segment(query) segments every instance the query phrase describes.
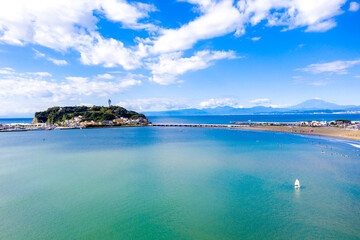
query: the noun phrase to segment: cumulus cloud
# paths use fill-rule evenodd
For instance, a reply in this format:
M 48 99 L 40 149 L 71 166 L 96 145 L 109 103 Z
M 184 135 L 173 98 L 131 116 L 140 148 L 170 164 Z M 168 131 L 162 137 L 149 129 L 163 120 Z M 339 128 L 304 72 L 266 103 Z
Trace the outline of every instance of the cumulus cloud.
M 139 23 L 139 20 L 148 17 L 148 13 L 155 10 L 154 6 L 147 4 L 134 2 L 130 4 L 125 0 L 85 0 L 71 1 L 55 0 L 51 1 L 43 0 L 30 1 L 24 0 L 16 0 L 3 2 L 0 9 L 0 42 L 15 45 L 36 44 L 59 51 L 64 52 L 70 48 L 80 52 L 81 56 L 81 61 L 85 64 L 102 64 L 106 66 L 122 66 L 126 69 L 134 68 L 138 63 L 131 54 L 127 54 L 132 51 L 124 47 L 122 42 L 117 40 L 103 38 L 96 30 L 96 25 L 98 18 L 94 16 L 94 12 L 101 14 L 111 21 L 120 22 L 124 27 L 137 29 L 142 28 L 150 28 L 150 24 Z M 61 60 L 50 58 L 48 60 L 59 65 L 65 65 L 65 60 Z M 103 54 L 102 50 L 111 49 Z M 129 58 L 129 61 L 123 60 Z M 107 62 L 106 57 L 109 57 Z
M 180 51 L 191 48 L 197 41 L 224 35 L 232 32 L 242 27 L 245 19 L 241 15 L 239 11 L 233 6 L 233 0 L 224 0 L 220 1 L 187 1 L 194 4 L 199 4 L 202 12 L 201 16 L 177 29 L 168 29 L 162 30 L 159 37 L 154 42 L 152 52 L 157 53 L 165 53 L 169 52 Z
M 262 98 L 260 99 L 255 99 L 250 101 L 250 103 L 257 105 L 269 105 L 271 102 L 271 100 L 267 98 Z
M 82 96 L 105 96 L 120 92 L 132 86 L 141 84 L 141 81 L 130 77 L 125 77 L 110 81 L 101 81 L 85 77 L 67 77 L 63 80 L 59 81 L 55 81 L 49 77 L 51 77 L 50 73 L 37 72 L 29 73 L 20 73 L 12 72 L 9 74 L 3 74 L 0 78 L 0 99 L 4 100 L 10 97 L 19 97 L 31 99 L 33 98 L 38 99 L 46 99 L 55 102 L 71 99 L 78 99 Z
M 245 29 L 263 22 L 267 26 L 283 26 L 285 30 L 303 28 L 309 32 L 324 32 L 336 26 L 334 17 L 344 12 L 340 8 L 345 4 L 346 0 L 270 0 L 180 0 L 194 5 L 198 14 L 196 18 L 184 24 L 178 28 L 166 29 L 155 24 L 161 24 L 154 19 L 150 19 L 150 13 L 157 10 L 154 5 L 134 1 L 118 0 L 79 0 L 75 1 L 61 0 L 37 0 L 33 1 L 23 0 L 3 1 L 0 11 L 0 42 L 15 45 L 34 44 L 65 53 L 71 50 L 79 53 L 81 62 L 86 65 L 101 65 L 105 67 L 122 67 L 126 70 L 148 67 L 154 58 L 160 60 L 149 66 L 153 74 L 150 80 L 162 84 L 176 83 L 176 76 L 191 70 L 202 69 L 211 65 L 211 57 L 204 57 L 206 60 L 196 61 L 193 68 L 185 67 L 185 61 L 190 62 L 199 57 L 196 52 L 192 58 L 180 58 L 177 54 L 191 48 L 200 41 L 233 33 L 237 36 L 245 34 Z M 117 39 L 118 35 L 107 37 L 101 35 L 97 28 L 97 23 L 100 18 L 113 22 L 120 23 L 122 27 L 136 30 L 143 29 L 150 34 L 144 40 L 137 35 L 134 40 L 135 44 L 131 46 L 125 46 L 123 41 Z M 46 56 L 45 54 L 38 52 L 37 57 L 43 57 L 57 65 L 66 65 L 67 61 Z M 161 61 L 165 62 L 165 69 L 171 68 L 172 62 L 180 63 L 182 66 L 173 71 L 159 70 Z M 173 55 L 177 56 L 175 60 L 167 60 Z M 351 4 L 350 8 L 355 9 L 356 4 Z M 217 55 L 216 51 L 208 51 Z M 255 36 L 254 41 L 260 39 Z
M 96 36 L 93 40 L 91 44 L 89 44 L 79 47 L 81 54 L 81 62 L 86 65 L 99 65 L 101 64 L 105 67 L 112 67 L 121 66 L 127 70 L 133 69 L 141 66 L 140 59 L 134 51 L 128 48 L 124 47 L 123 43 L 117 40 L 110 38 L 111 39 L 106 39 L 102 37 L 97 33 Z
M 241 108 L 243 107 L 239 105 L 237 99 L 233 98 L 212 98 L 205 101 L 200 102 L 200 104 L 199 104 L 201 108 L 211 108 L 228 106 L 232 107 Z
M 125 27 L 136 29 L 142 29 L 140 28 L 151 29 L 156 29 L 155 25 L 143 23 L 138 23 L 139 19 L 147 18 L 149 12 L 157 11 L 156 7 L 150 4 L 146 4 L 138 2 L 131 4 L 124 0 L 120 1 L 116 0 L 106 0 L 100 2 L 102 11 L 109 20 L 117 22 L 121 22 Z
M 165 54 L 161 55 L 158 59 L 154 59 L 152 62 L 148 63 L 148 67 L 151 71 L 153 76 L 151 79 L 153 81 L 160 84 L 165 85 L 175 82 L 177 76 L 183 74 L 187 72 L 206 68 L 212 64 L 215 60 L 226 59 L 232 59 L 237 57 L 233 51 L 209 51 L 205 50 L 194 53 L 196 54 L 188 58 L 182 58 L 182 52 L 178 52 L 170 54 Z
M 308 65 L 307 67 L 300 69 L 296 69 L 302 71 L 314 73 L 315 74 L 324 73 L 328 72 L 329 73 L 344 74 L 348 74 L 347 70 L 355 65 L 360 64 L 360 60 L 358 59 L 359 60 L 345 61 L 340 61 L 342 60 L 330 62 L 314 64 Z
M 115 22 L 119 22 L 128 27 L 136 27 L 139 20 L 148 16 L 148 12 L 156 10 L 152 5 L 141 3 L 136 3 L 131 4 L 124 0 L 105 0 L 101 1 L 95 0 L 82 0 L 72 1 L 54 0 L 50 1 L 44 0 L 29 1 L 25 0 L 4 1 L 0 9 L 0 28 L 2 33 L 0 40 L 13 44 L 22 45 L 26 43 L 35 43 L 55 49 L 65 49 L 79 43 L 86 34 L 86 30 L 91 32 L 96 29 L 97 18 L 93 14 L 95 10 L 104 15 L 110 20 Z
M 333 22 L 332 18 L 344 12 L 340 9 L 347 0 L 319 0 L 315 1 L 311 0 L 290 0 L 286 1 L 280 0 L 275 0 L 271 1 L 265 0 L 240 0 L 238 4 L 239 9 L 246 15 L 252 25 L 259 24 L 262 20 L 266 20 L 270 26 L 285 26 L 287 30 L 302 27 L 307 27 L 307 31 L 324 31 L 325 28 L 330 29 L 331 22 Z M 332 24 L 332 28 L 336 25 Z
M 138 111 L 155 111 L 174 110 L 188 108 L 189 106 L 186 99 L 180 99 L 158 98 L 148 98 L 146 99 L 133 99 L 117 103 L 117 105 L 121 106 Z
M 359 10 L 360 6 L 360 4 L 356 2 L 351 2 L 350 4 L 349 11 L 357 12 Z
M 306 31 L 311 32 L 324 32 L 336 26 L 336 23 L 333 17 L 342 13 L 341 7 L 347 0 L 320 0 L 316 1 L 310 0 L 287 0 L 289 1 L 277 0 L 270 1 L 266 0 L 241 0 L 235 5 L 233 0 L 212 1 L 210 0 L 187 0 L 187 2 L 198 5 L 201 15 L 194 20 L 184 25 L 177 29 L 166 29 L 161 31 L 159 36 L 154 40 L 153 45 L 152 52 L 159 53 L 178 51 L 189 49 L 196 43 L 201 40 L 209 39 L 231 33 L 234 33 L 238 36 L 243 35 L 248 24 L 254 26 L 265 20 L 269 26 L 285 26 L 286 30 L 302 27 L 306 27 Z
M 0 109 L 0 116 L 7 117 L 8 117 L 10 113 L 12 117 L 17 116 L 23 117 L 25 116 L 32 117 L 34 116 L 34 112 L 38 111 L 41 109 L 46 109 L 49 107 L 47 102 L 42 101 L 40 102 L 18 101 L 20 100 L 16 101 L 13 99 L 5 99 L 1 101 L 2 106 Z

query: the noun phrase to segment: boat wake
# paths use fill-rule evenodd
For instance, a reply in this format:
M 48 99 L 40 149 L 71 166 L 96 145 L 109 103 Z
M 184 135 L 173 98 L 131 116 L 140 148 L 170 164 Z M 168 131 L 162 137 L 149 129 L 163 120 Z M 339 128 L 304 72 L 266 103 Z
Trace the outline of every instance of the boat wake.
M 360 148 L 360 145 L 359 144 L 347 143 L 350 145 L 357 148 Z

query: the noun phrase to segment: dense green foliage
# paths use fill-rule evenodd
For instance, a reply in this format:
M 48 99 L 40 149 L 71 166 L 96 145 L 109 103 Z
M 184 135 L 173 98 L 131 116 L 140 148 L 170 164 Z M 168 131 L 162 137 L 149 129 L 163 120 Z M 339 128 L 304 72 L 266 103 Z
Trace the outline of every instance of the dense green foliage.
M 97 106 L 90 107 L 84 106 L 76 106 L 74 107 L 54 107 L 50 108 L 45 111 L 41 112 L 36 112 L 35 115 L 39 123 L 57 123 L 73 119 L 73 118 L 81 115 L 83 117 L 82 121 L 92 121 L 101 122 L 105 120 L 112 120 L 118 117 L 122 117 L 132 119 L 136 119 L 140 117 L 145 117 L 144 115 L 133 111 L 129 111 L 122 107 L 116 106 L 107 107 Z
M 339 119 L 334 121 L 337 122 L 348 123 L 352 123 L 351 122 L 350 120 L 343 119 Z

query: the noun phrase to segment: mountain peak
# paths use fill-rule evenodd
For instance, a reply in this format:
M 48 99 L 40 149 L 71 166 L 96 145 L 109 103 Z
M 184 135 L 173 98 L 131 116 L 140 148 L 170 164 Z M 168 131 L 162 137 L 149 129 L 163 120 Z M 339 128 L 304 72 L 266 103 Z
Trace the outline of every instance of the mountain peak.
M 342 107 L 342 106 L 339 105 L 334 103 L 327 102 L 323 100 L 319 99 L 309 99 L 311 100 L 307 100 L 299 104 L 295 105 L 290 108 L 295 109 L 338 109 Z

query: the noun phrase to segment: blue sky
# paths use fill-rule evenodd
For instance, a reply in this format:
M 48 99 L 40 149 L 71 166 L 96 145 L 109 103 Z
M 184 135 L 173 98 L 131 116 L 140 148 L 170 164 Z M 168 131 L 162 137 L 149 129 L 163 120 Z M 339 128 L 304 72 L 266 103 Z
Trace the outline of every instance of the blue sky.
M 248 107 L 259 105 L 278 107 L 293 105 L 314 97 L 340 104 L 360 104 L 360 19 L 359 2 L 340 0 L 180 0 L 133 1 L 117 0 L 33 0 L 17 0 L 3 3 L 0 9 L 0 117 L 32 116 L 34 112 L 56 105 L 105 105 L 109 97 L 114 103 L 138 111 L 165 110 L 194 107 L 201 108 L 221 106 Z

